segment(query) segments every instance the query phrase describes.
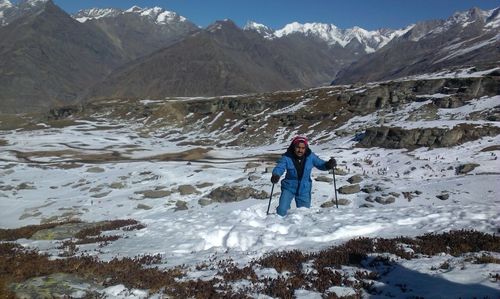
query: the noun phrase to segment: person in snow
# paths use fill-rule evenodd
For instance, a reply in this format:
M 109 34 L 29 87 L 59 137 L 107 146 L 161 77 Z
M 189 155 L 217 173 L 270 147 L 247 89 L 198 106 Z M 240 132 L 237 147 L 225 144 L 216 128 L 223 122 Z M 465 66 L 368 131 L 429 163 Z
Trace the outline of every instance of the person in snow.
M 309 147 L 307 137 L 297 136 L 292 141 L 286 152 L 278 161 L 272 172 L 271 182 L 274 184 L 278 183 L 281 176 L 286 172 L 285 178 L 281 182 L 281 193 L 277 210 L 277 214 L 281 216 L 285 216 L 290 208 L 292 199 L 295 198 L 296 208 L 305 207 L 309 208 L 311 205 L 311 186 L 312 188 L 311 172 L 314 167 L 321 170 L 328 170 L 333 169 L 336 165 L 336 160 L 333 158 L 326 162 L 313 153 Z

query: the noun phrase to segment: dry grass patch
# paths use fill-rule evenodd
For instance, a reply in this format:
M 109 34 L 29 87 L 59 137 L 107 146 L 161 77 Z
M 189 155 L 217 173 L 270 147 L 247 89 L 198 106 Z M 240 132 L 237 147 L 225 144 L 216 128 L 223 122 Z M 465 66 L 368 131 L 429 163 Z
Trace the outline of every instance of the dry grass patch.
M 179 161 L 177 160 L 184 161 L 197 160 L 204 159 L 208 157 L 208 153 L 213 149 L 211 148 L 194 148 L 182 152 L 174 153 L 167 153 L 150 157 L 148 158 L 152 160 L 169 161 Z
M 189 270 L 182 266 L 164 270 L 152 266 L 163 261 L 161 256 L 143 256 L 132 258 L 114 259 L 108 262 L 99 261 L 95 258 L 82 256 L 55 260 L 34 251 L 26 250 L 13 243 L 0 243 L 0 293 L 7 294 L 13 298 L 8 286 L 14 282 L 21 282 L 30 278 L 62 272 L 88 278 L 105 287 L 120 284 L 130 288 L 146 289 L 155 292 L 159 291 L 173 298 L 249 298 L 249 294 L 263 294 L 274 297 L 285 298 L 293 298 L 295 290 L 304 289 L 323 293 L 325 298 L 337 298 L 334 293 L 327 293 L 332 286 L 352 287 L 357 294 L 343 298 L 359 298 L 363 292 L 376 292 L 372 284 L 384 275 L 371 270 L 364 270 L 366 263 L 377 269 L 390 268 L 397 262 L 386 257 L 387 252 L 406 259 L 416 258 L 421 255 L 431 255 L 443 252 L 454 255 L 485 251 L 500 252 L 500 237 L 479 232 L 462 230 L 438 234 L 429 234 L 415 238 L 402 237 L 390 239 L 382 239 L 358 238 L 322 251 L 307 253 L 296 250 L 272 253 L 238 268 L 231 260 L 217 262 L 208 261 L 196 267 L 197 270 L 208 269 L 217 269 L 218 273 L 214 278 L 206 280 L 185 280 L 185 274 Z M 104 229 L 115 229 L 121 225 L 133 228 L 133 223 L 125 221 L 106 226 L 102 226 L 92 230 L 82 231 L 80 238 L 94 236 Z M 259 279 L 254 269 L 261 267 L 273 268 L 282 273 L 275 278 L 265 277 Z M 484 254 L 476 259 L 478 263 L 498 263 L 498 259 Z M 361 269 L 350 275 L 339 270 L 342 265 L 357 267 Z M 233 284 L 244 280 L 249 282 L 245 286 L 234 289 Z M 304 271 L 305 263 L 313 271 Z M 376 256 L 378 252 L 384 256 Z M 412 251 L 404 250 L 411 247 Z

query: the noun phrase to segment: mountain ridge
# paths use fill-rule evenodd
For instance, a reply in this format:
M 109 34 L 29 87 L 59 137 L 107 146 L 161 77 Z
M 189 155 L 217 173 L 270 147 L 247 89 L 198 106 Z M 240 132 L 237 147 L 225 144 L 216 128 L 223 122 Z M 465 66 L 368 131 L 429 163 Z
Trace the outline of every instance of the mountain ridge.
M 268 40 L 253 31 L 243 30 L 230 20 L 222 20 L 215 22 L 203 30 L 199 31 L 168 47 L 135 61 L 130 65 L 115 71 L 91 90 L 91 98 L 131 96 L 185 96 L 222 95 L 261 92 L 314 86 L 318 84 L 327 84 L 329 80 L 341 66 L 342 59 L 353 60 L 343 48 L 331 48 L 323 42 L 309 37 L 305 39 L 291 36 L 282 39 Z M 337 58 L 333 51 L 345 52 Z
M 0 94 L 0 111 L 5 113 L 44 109 L 50 106 L 93 98 L 130 96 L 145 97 L 190 96 L 210 96 L 274 91 L 327 85 L 386 80 L 449 69 L 468 67 L 488 68 L 500 62 L 498 46 L 499 8 L 486 11 L 475 8 L 454 14 L 445 20 L 423 21 L 399 30 L 383 29 L 368 31 L 358 27 L 340 29 L 333 24 L 311 23 L 292 23 L 279 30 L 273 30 L 264 25 L 251 22 L 241 28 L 230 20 L 216 21 L 203 29 L 178 14 L 159 7 L 145 8 L 134 6 L 126 10 L 110 9 L 88 9 L 71 16 L 59 8 L 50 0 L 26 0 L 13 5 L 9 0 L 3 0 L 0 4 L 0 50 L 2 54 L 0 78 L 5 87 Z M 47 5 L 58 8 L 57 20 L 45 19 L 36 34 L 30 26 L 21 26 L 21 22 L 30 22 L 30 16 L 41 13 Z
M 134 14 L 149 18 L 153 20 L 158 24 L 164 24 L 170 21 L 183 22 L 188 22 L 187 18 L 177 14 L 176 12 L 166 10 L 160 7 L 156 6 L 152 8 L 142 8 L 138 6 L 132 6 L 130 9 L 124 10 L 113 8 L 93 8 L 81 10 L 72 16 L 74 18 L 79 21 L 83 23 L 90 20 L 102 18 L 111 18 L 119 16 L 117 15 L 130 14 Z
M 120 55 L 115 47 L 99 32 L 94 30 L 88 26 L 83 26 L 50 1 L 45 1 L 41 9 L 16 19 L 7 26 L 0 27 L 0 53 L 2 57 L 0 61 L 0 91 L 0 112 L 21 112 L 42 109 L 47 106 L 72 102 L 76 99 L 77 94 L 93 84 L 96 80 L 124 62 L 124 57 Z
M 456 13 L 446 20 L 435 20 L 419 22 L 403 35 L 393 40 L 380 50 L 363 57 L 348 67 L 341 70 L 332 84 L 340 84 L 387 80 L 428 72 L 433 72 L 448 68 L 480 67 L 485 68 L 490 68 L 500 63 L 500 51 L 497 45 L 500 34 L 497 33 L 500 26 L 499 16 L 500 8 L 487 11 L 483 11 L 477 8 L 473 8 L 465 12 Z

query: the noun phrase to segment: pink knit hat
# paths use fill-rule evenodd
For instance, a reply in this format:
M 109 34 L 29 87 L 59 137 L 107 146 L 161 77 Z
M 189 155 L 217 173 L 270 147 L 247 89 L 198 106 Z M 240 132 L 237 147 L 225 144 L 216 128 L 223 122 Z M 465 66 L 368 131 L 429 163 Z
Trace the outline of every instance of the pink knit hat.
M 292 143 L 293 145 L 297 145 L 299 143 L 303 143 L 307 146 L 306 147 L 308 146 L 308 141 L 306 137 L 301 136 L 297 136 L 292 139 Z

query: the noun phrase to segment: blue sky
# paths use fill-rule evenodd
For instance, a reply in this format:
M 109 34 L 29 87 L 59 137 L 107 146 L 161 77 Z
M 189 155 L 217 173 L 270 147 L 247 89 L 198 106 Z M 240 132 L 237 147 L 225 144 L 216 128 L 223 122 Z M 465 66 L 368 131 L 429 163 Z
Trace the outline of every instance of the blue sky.
M 370 30 L 381 28 L 387 28 L 398 29 L 421 20 L 438 19 L 445 19 L 457 11 L 463 11 L 475 6 L 484 9 L 491 9 L 500 6 L 500 0 L 359 0 L 216 0 L 78 0 L 52 0 L 59 6 L 68 12 L 73 13 L 83 8 L 100 7 L 113 7 L 127 9 L 134 5 L 145 7 L 159 6 L 178 13 L 186 17 L 197 25 L 205 27 L 217 20 L 226 19 L 231 19 L 241 26 L 245 25 L 247 21 L 252 20 L 266 25 L 274 29 L 279 29 L 289 23 L 296 21 L 301 23 L 310 22 L 319 22 L 333 24 L 342 29 L 358 26 Z

